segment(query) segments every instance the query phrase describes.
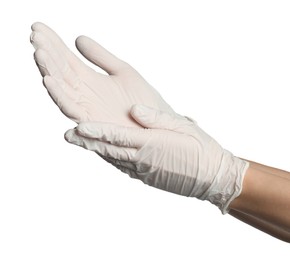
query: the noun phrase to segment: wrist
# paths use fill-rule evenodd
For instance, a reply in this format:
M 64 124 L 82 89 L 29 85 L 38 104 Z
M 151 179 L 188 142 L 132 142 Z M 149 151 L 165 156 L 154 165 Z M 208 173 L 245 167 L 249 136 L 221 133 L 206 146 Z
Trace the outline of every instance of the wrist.
M 249 162 L 246 161 L 234 156 L 233 154 L 226 150 L 225 149 L 222 158 L 219 169 L 211 186 L 208 190 L 207 196 L 204 199 L 209 201 L 220 209 L 223 214 L 228 213 L 230 209 L 229 205 L 241 194 L 243 187 L 244 178 L 247 171 L 249 167 Z

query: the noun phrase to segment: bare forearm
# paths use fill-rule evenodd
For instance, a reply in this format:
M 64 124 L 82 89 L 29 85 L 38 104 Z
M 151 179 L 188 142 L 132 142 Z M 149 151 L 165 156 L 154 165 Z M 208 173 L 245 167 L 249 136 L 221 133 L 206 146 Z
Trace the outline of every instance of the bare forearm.
M 246 174 L 241 195 L 232 202 L 230 206 L 232 215 L 243 221 L 285 241 L 289 242 L 290 232 L 290 175 L 288 172 L 256 163 L 250 161 L 250 166 Z
M 288 232 L 282 228 L 273 224 L 263 220 L 241 212 L 234 210 L 230 210 L 229 214 L 247 224 L 268 234 L 272 236 L 288 243 L 290 243 L 290 232 Z
M 268 173 L 274 175 L 290 180 L 290 172 L 285 171 L 280 169 L 268 166 L 251 161 L 248 161 L 251 163 L 251 167 Z

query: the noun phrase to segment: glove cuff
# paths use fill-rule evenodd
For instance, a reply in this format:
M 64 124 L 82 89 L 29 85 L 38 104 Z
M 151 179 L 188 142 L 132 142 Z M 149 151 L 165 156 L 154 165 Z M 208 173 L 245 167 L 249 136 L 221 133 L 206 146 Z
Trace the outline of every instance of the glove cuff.
M 246 161 L 234 156 L 233 154 L 226 150 L 224 150 L 223 157 L 217 174 L 213 182 L 208 189 L 203 195 L 201 199 L 207 200 L 218 207 L 221 210 L 222 214 L 227 214 L 229 211 L 229 207 L 230 203 L 241 194 L 242 190 L 243 182 L 245 174 L 249 166 L 249 162 Z

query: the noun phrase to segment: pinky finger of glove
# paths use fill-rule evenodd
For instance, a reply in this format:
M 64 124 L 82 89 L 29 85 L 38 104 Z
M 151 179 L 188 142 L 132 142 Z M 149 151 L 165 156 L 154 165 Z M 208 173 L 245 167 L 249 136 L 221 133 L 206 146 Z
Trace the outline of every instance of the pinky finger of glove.
M 93 151 L 105 157 L 110 157 L 119 160 L 129 161 L 133 159 L 137 152 L 137 149 L 133 148 L 129 148 L 116 146 L 108 143 L 99 141 L 95 139 L 85 137 L 78 135 L 77 130 L 75 129 L 69 129 L 65 134 L 65 138 L 68 142 L 82 147 L 88 150 Z
M 34 32 L 35 33 L 41 34 L 45 37 L 53 44 L 54 48 L 60 50 L 62 54 L 67 55 L 69 58 L 72 54 L 66 45 L 63 41 L 51 28 L 44 24 L 40 22 L 35 22 L 31 27 L 32 31 L 32 35 L 31 40 L 33 41 Z M 34 42 L 38 43 L 35 41 L 34 41 Z

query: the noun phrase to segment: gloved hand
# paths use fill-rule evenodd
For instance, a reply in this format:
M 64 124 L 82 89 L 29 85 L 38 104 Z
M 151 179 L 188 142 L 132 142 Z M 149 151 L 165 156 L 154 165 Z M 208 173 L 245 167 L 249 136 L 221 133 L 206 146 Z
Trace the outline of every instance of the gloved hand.
M 134 105 L 131 111 L 131 115 L 144 129 L 129 128 L 110 123 L 92 122 L 82 122 L 76 128 L 66 132 L 65 137 L 67 141 L 98 153 L 103 158 L 133 178 L 139 179 L 149 185 L 164 190 L 182 195 L 210 201 L 221 209 L 222 213 L 227 213 L 229 204 L 241 193 L 243 178 L 249 163 L 234 156 L 228 151 L 224 149 L 212 138 L 207 134 L 193 121 L 179 115 L 175 115 L 140 105 Z
M 76 56 L 71 52 L 57 34 L 44 24 L 40 23 L 34 23 L 32 27 L 31 41 L 35 48 L 35 60 L 41 73 L 44 78 L 43 82 L 53 100 L 64 114 L 76 122 L 85 121 L 101 121 L 110 122 L 125 126 L 134 127 L 141 127 L 130 116 L 129 110 L 133 104 L 143 104 L 174 114 L 172 108 L 165 102 L 157 91 L 147 83 L 135 69 L 125 62 L 119 59 L 88 37 L 81 36 L 76 39 L 76 46 L 82 55 L 90 61 L 108 73 L 108 75 L 97 72 L 85 64 Z

